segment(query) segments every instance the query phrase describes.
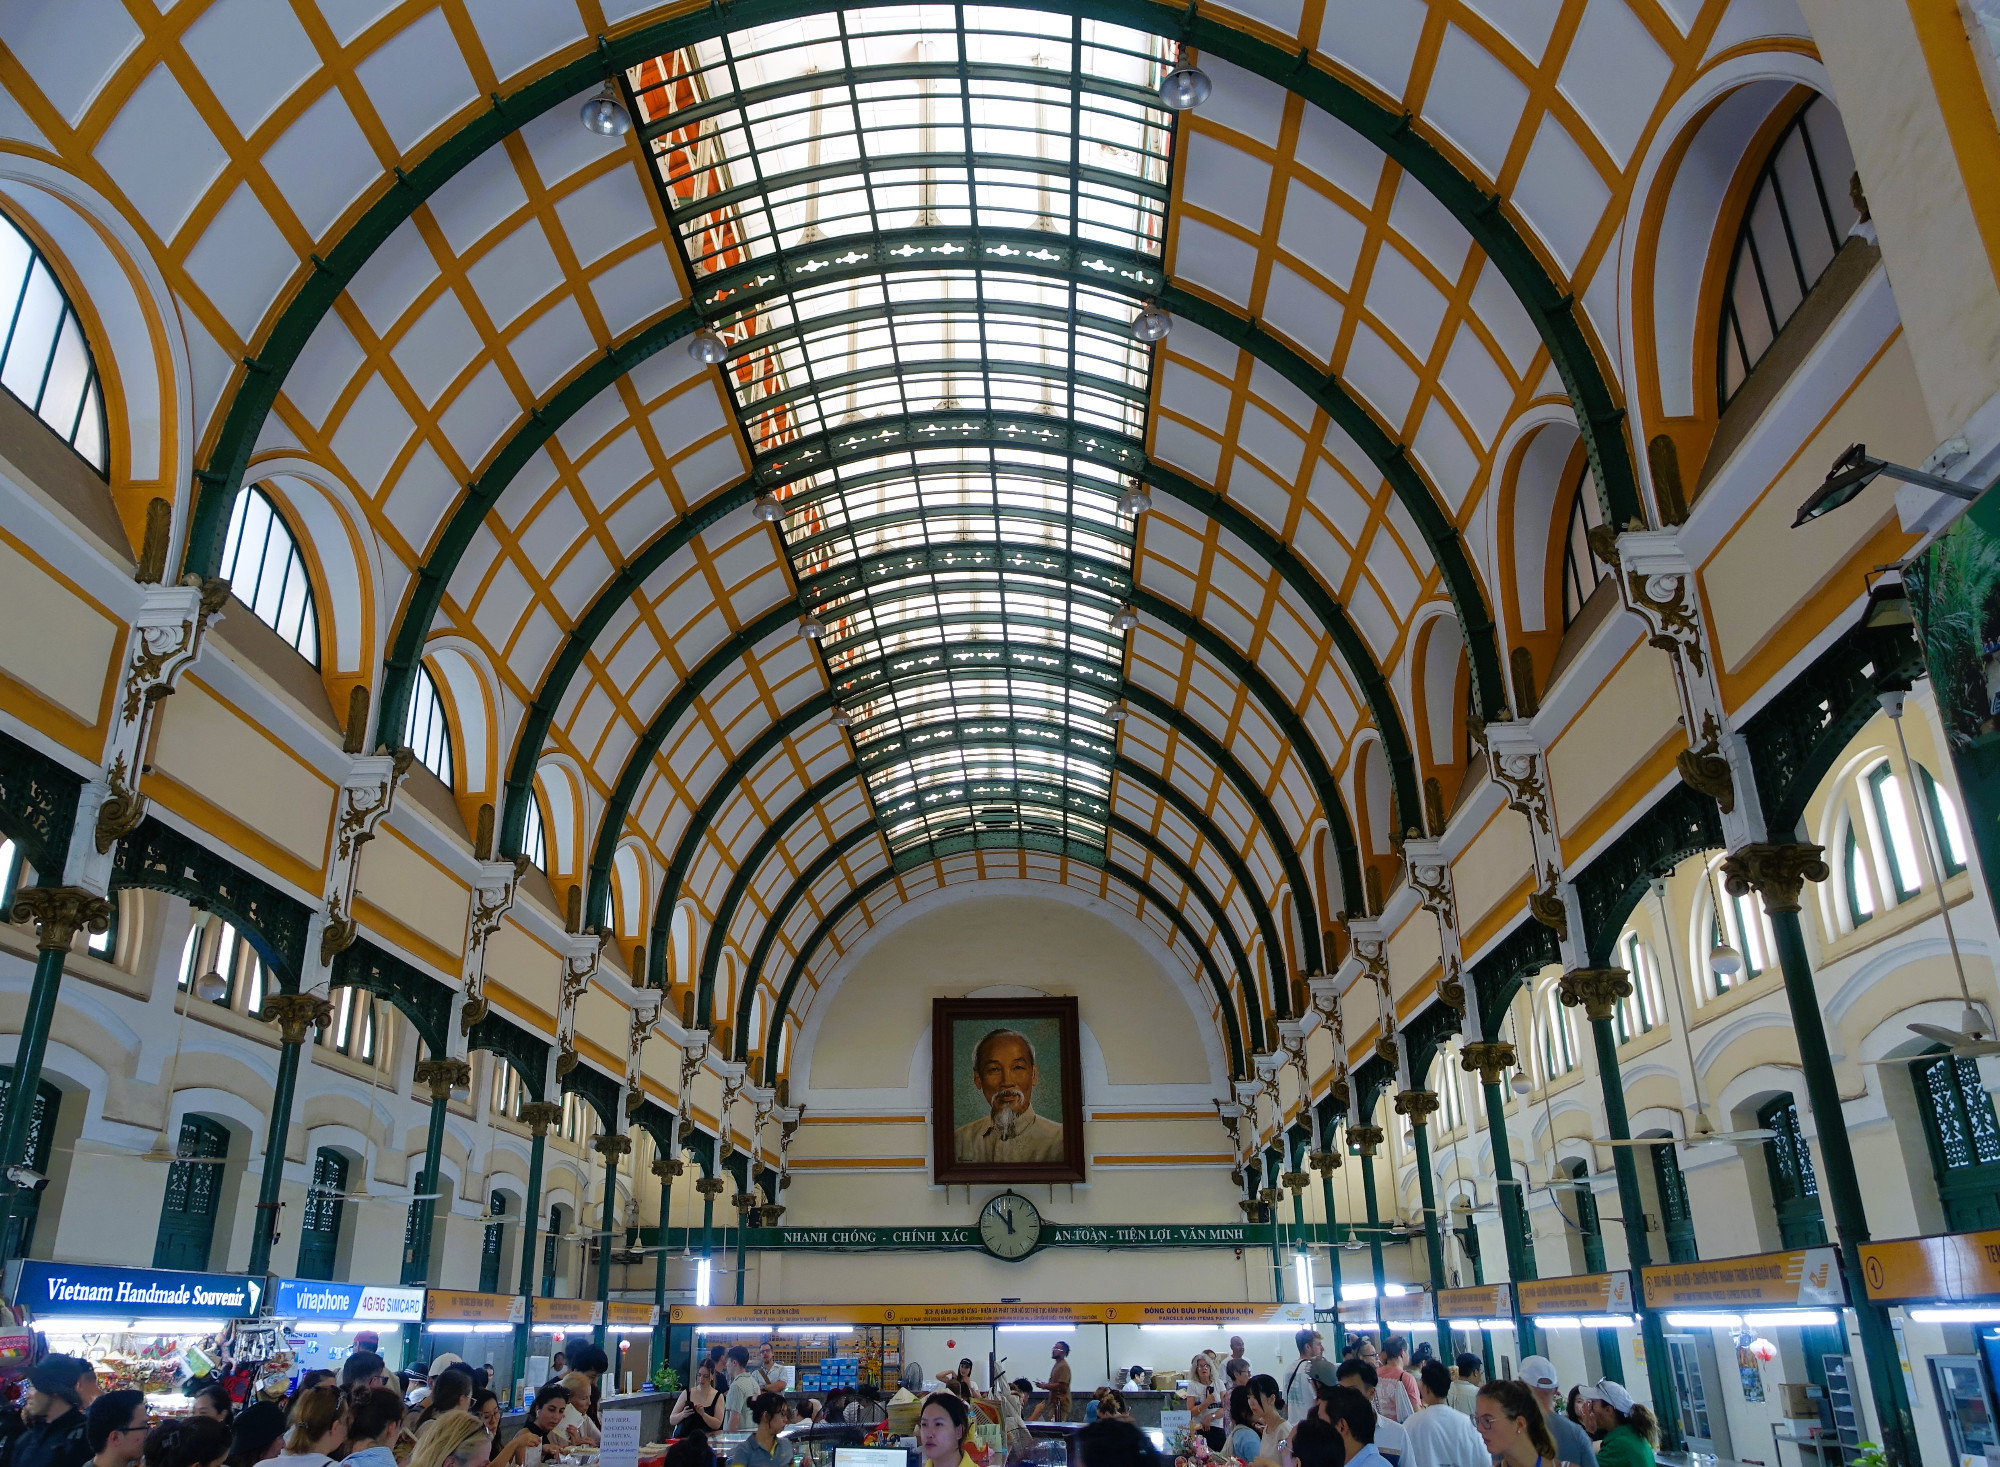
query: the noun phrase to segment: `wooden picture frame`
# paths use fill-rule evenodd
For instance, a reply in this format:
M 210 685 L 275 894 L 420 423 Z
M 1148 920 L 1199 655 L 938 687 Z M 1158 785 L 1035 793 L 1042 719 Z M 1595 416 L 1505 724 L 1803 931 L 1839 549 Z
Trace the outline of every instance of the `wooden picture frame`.
M 934 1180 L 939 1185 L 986 1183 L 1060 1183 L 1085 1181 L 1078 1001 L 1073 996 L 978 999 L 937 998 L 933 1000 L 932 1137 Z M 1026 1116 L 1005 1095 L 1007 1088 L 1031 1088 Z M 973 1067 L 982 1047 L 988 1049 L 985 1085 Z M 1033 1086 L 1022 1086 L 1021 1066 L 1032 1062 Z M 994 1123 L 1002 1108 L 1016 1112 L 1012 1122 Z M 1017 1128 L 1011 1137 L 998 1134 L 1005 1124 Z

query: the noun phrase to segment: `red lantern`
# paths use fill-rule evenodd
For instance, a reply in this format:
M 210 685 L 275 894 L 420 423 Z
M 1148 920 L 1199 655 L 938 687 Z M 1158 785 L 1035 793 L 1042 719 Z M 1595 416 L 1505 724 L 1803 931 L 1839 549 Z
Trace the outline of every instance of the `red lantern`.
M 1767 1339 L 1759 1337 L 1752 1340 L 1748 1348 L 1757 1359 L 1767 1364 L 1773 1360 L 1777 1353 L 1775 1345 Z

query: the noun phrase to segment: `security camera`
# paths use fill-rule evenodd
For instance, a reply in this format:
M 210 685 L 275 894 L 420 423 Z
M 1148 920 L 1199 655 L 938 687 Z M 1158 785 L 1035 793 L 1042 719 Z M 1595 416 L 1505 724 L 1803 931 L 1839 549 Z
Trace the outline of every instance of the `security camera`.
M 49 1185 L 49 1178 L 24 1165 L 11 1165 L 5 1171 L 6 1180 L 17 1187 L 34 1192 L 44 1191 Z

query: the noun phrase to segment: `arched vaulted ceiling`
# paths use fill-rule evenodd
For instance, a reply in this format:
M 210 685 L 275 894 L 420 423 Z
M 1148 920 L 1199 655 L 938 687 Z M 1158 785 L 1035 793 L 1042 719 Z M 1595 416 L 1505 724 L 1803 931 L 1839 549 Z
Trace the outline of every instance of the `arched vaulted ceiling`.
M 919 889 L 999 871 L 1085 885 L 1139 910 L 1236 999 L 1254 1039 L 1316 950 L 1321 917 L 1358 904 L 1350 803 L 1358 739 L 1382 735 L 1402 825 L 1416 823 L 1413 717 L 1398 704 L 1427 607 L 1450 602 L 1464 630 L 1477 709 L 1505 702 L 1490 608 L 1498 578 L 1466 546 L 1499 488 L 1495 455 L 1514 416 L 1551 396 L 1574 404 L 1613 521 L 1643 515 L 1603 343 L 1615 335 L 1610 256 L 1649 132 L 1704 62 L 1763 35 L 1725 0 L 1379 0 L 1360 16 L 1310 0 L 1192 8 L 1134 0 L 1028 0 L 1019 10 L 847 9 L 789 0 L 672 8 L 593 0 L 187 0 L 158 9 L 93 1 L 13 5 L 0 15 L 0 146 L 61 167 L 124 214 L 158 257 L 189 342 L 200 486 L 182 532 L 190 568 L 211 566 L 229 497 L 269 459 L 318 463 L 384 570 L 367 603 L 382 736 L 397 737 L 411 669 L 432 637 L 479 650 L 493 676 L 512 841 L 536 765 L 559 756 L 581 773 L 586 824 L 565 872 L 605 911 L 611 851 L 626 842 L 733 959 L 736 1010 L 779 992 L 829 970 L 853 935 Z M 1216 95 L 1176 120 L 1150 94 L 1174 41 L 1198 47 Z M 614 76 L 641 125 L 622 141 L 585 134 L 575 104 Z M 1173 336 L 1148 352 L 1124 328 L 1143 301 L 1173 310 Z M 706 323 L 729 341 L 723 370 L 695 366 L 678 343 Z M 1136 481 L 1152 485 L 1154 509 L 1135 520 L 1115 502 Z M 830 629 L 817 650 L 792 632 L 807 608 Z M 1313 852 L 1321 830 L 1342 854 L 1329 881 Z M 781 501 L 775 526 L 749 513 L 760 492 Z

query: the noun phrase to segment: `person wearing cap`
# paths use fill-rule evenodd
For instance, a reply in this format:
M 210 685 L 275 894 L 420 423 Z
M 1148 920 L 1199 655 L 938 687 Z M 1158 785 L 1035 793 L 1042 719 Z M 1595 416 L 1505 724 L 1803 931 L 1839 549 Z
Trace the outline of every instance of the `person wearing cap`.
M 30 1390 L 23 1412 L 27 1425 L 12 1443 L 5 1467 L 80 1467 L 94 1455 L 87 1436 L 86 1415 L 75 1387 L 84 1367 L 81 1361 L 66 1355 L 49 1355 L 25 1374 Z
M 1402 1424 L 1407 1440 L 1400 1458 L 1400 1467 L 1489 1467 L 1490 1455 L 1469 1416 L 1453 1408 L 1448 1401 L 1451 1385 L 1451 1373 L 1439 1360 L 1426 1360 L 1416 1373 L 1423 1405 Z
M 1560 1381 L 1551 1361 L 1546 1356 L 1534 1355 L 1522 1360 L 1517 1378 L 1530 1389 L 1542 1411 L 1556 1446 L 1558 1461 L 1581 1467 L 1590 1467 L 1597 1459 L 1589 1437 L 1578 1423 L 1556 1411 L 1555 1403 Z
M 1599 1440 L 1598 1461 L 1601 1467 L 1657 1467 L 1653 1444 L 1657 1436 L 1657 1424 L 1648 1409 L 1635 1401 L 1623 1384 L 1603 1377 L 1593 1385 L 1586 1385 L 1579 1391 L 1579 1411 L 1584 1427 Z
M 86 1410 L 86 1432 L 93 1454 L 91 1461 L 94 1467 L 130 1467 L 139 1460 L 151 1422 L 143 1392 L 135 1390 L 115 1390 L 100 1393 Z

